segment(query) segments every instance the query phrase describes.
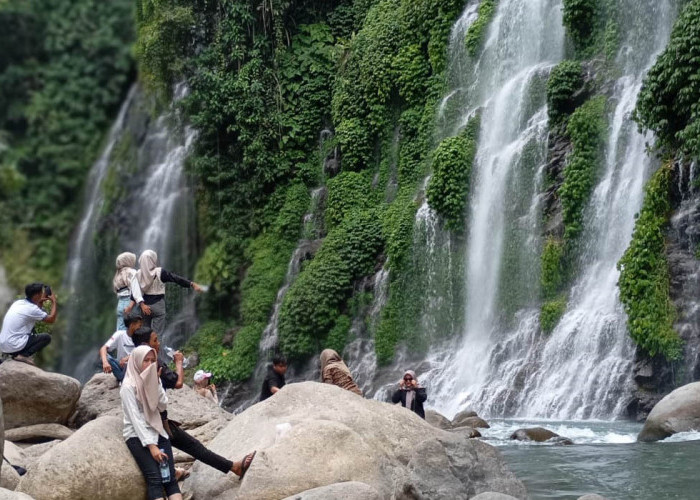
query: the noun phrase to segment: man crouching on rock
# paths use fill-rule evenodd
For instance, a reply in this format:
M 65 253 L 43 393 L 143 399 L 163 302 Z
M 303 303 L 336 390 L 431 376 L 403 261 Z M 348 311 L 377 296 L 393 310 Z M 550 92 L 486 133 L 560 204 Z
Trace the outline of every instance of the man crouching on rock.
M 0 332 L 0 350 L 6 354 L 10 354 L 14 360 L 24 362 L 31 365 L 35 365 L 32 356 L 48 345 L 51 341 L 51 335 L 44 333 L 40 334 L 34 333 L 34 327 L 37 322 L 54 323 L 57 315 L 57 304 L 56 295 L 52 293 L 50 287 L 46 286 L 41 283 L 32 283 L 25 286 L 25 298 L 16 301 L 11 305 L 4 318 Z M 46 313 L 41 307 L 47 300 L 51 301 L 51 308 L 50 313 Z
M 249 468 L 255 455 L 255 451 L 247 455 L 241 460 L 233 462 L 207 449 L 203 444 L 180 428 L 180 423 L 167 418 L 167 411 L 163 411 L 161 415 L 163 426 L 169 436 L 171 445 L 198 460 L 224 473 L 232 472 L 242 479 Z M 163 389 L 180 389 L 183 385 L 183 354 L 178 350 L 173 356 L 176 366 L 177 374 L 171 370 L 166 363 L 158 358 L 158 372 Z M 149 327 L 141 327 L 133 335 L 134 346 L 147 345 L 159 353 L 160 345 L 157 333 Z M 177 470 L 178 480 L 183 479 L 189 475 L 188 471 Z

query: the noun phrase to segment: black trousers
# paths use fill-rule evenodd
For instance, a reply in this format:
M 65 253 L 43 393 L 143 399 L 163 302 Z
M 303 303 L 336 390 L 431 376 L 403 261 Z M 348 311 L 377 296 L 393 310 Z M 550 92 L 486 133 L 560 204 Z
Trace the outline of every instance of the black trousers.
M 154 460 L 148 448 L 143 446 L 138 438 L 134 437 L 127 440 L 126 444 L 137 463 L 147 483 L 147 491 L 149 500 L 155 500 L 181 493 L 176 479 L 172 448 L 169 440 L 159 435 L 158 443 L 158 447 L 164 450 L 169 457 L 170 475 L 171 479 L 169 483 L 162 483 L 159 463 Z
M 231 471 L 233 462 L 209 450 L 199 441 L 180 428 L 172 421 L 168 419 L 168 426 L 170 430 L 170 442 L 172 446 L 190 455 L 194 458 L 224 473 Z
M 28 336 L 28 341 L 24 348 L 19 351 L 14 353 L 9 353 L 13 356 L 20 355 L 27 357 L 30 357 L 51 343 L 51 336 L 45 333 L 39 334 L 33 333 Z

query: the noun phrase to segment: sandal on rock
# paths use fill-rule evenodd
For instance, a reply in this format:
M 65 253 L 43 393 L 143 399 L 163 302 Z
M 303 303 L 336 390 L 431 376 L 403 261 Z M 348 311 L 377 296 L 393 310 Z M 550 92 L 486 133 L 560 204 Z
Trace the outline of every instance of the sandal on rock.
M 242 481 L 246 473 L 250 467 L 254 458 L 256 454 L 256 451 L 253 452 L 245 456 L 241 462 L 241 473 L 239 477 L 239 481 Z
M 17 355 L 11 359 L 15 361 L 22 362 L 32 366 L 36 366 L 36 364 L 32 358 L 21 355 Z
M 176 468 L 175 470 L 176 474 L 175 474 L 177 482 L 184 480 L 190 476 L 190 471 L 187 469 L 180 468 Z

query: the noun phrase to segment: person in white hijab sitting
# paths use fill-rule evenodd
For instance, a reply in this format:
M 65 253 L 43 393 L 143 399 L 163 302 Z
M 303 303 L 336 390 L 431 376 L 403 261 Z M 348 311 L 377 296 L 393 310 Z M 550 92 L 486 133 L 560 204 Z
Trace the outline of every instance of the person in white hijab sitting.
M 423 404 L 427 398 L 426 389 L 419 385 L 415 372 L 412 370 L 407 370 L 399 384 L 399 388 L 392 396 L 392 401 L 395 405 L 400 402 L 402 406 L 414 412 L 425 420 L 425 414 Z
M 183 500 L 177 481 L 172 449 L 159 412 L 167 409 L 167 396 L 159 381 L 155 350 L 147 346 L 139 346 L 134 349 L 130 355 L 125 376 L 120 392 L 124 417 L 123 435 L 127 446 L 137 463 L 146 481 L 149 500 L 163 499 L 165 494 L 169 500 Z M 167 474 L 160 467 L 167 462 Z
M 151 310 L 148 312 L 144 311 L 144 326 L 148 326 L 160 333 L 164 333 L 166 329 L 165 288 L 165 283 L 175 283 L 184 288 L 192 288 L 198 292 L 202 292 L 203 288 L 199 284 L 181 277 L 158 266 L 158 258 L 156 252 L 152 250 L 145 250 L 139 258 L 139 269 L 134 278 L 138 283 L 142 294 L 144 303 Z

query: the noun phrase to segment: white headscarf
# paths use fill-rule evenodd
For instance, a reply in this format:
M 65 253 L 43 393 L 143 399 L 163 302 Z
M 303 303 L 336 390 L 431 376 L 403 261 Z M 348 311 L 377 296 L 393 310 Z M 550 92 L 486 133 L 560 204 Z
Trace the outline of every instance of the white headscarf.
M 136 272 L 134 268 L 136 264 L 136 255 L 130 252 L 125 252 L 118 255 L 116 259 L 116 272 L 113 279 L 113 287 L 115 292 L 117 292 L 121 289 L 128 287 L 131 279 Z
M 415 391 L 412 387 L 407 390 L 406 394 L 405 403 L 405 407 L 411 410 L 414 408 L 412 407 L 415 396 Z M 404 377 L 409 374 L 417 383 L 416 373 L 412 370 L 408 370 L 404 373 Z
M 155 293 L 150 289 L 155 283 L 160 281 L 160 269 L 157 265 L 158 258 L 156 252 L 150 249 L 142 252 L 139 258 L 139 270 L 137 274 L 138 281 L 142 291 L 145 293 L 157 294 L 162 292 L 159 290 Z
M 137 400 L 141 403 L 145 419 L 149 425 L 161 435 L 165 432 L 158 407 L 160 396 L 160 383 L 158 375 L 158 371 L 157 362 L 150 365 L 146 370 L 142 370 L 143 361 L 149 352 L 154 352 L 157 360 L 157 355 L 154 349 L 147 345 L 142 345 L 135 348 L 129 357 L 125 376 L 121 386 L 130 386 L 135 388 L 136 396 Z

